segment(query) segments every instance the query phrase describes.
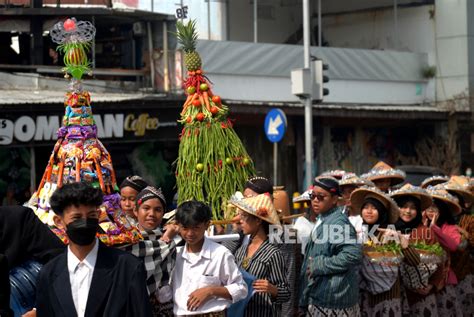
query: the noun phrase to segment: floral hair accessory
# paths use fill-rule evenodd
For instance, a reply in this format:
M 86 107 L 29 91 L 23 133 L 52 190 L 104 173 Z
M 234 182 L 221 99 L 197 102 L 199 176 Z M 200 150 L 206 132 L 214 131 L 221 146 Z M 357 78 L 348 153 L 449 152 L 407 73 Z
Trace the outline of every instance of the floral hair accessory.
M 266 208 L 262 207 L 257 210 L 257 215 L 261 217 L 266 217 L 268 216 L 268 212 Z

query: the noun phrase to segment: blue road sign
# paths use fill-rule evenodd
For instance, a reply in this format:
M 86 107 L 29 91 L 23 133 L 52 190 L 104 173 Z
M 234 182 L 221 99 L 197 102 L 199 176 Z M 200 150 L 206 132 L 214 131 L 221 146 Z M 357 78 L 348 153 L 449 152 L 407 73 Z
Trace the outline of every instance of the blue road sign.
M 286 131 L 287 123 L 286 115 L 281 109 L 275 108 L 270 111 L 266 116 L 264 125 L 265 133 L 269 141 L 273 143 L 276 143 L 281 141 Z

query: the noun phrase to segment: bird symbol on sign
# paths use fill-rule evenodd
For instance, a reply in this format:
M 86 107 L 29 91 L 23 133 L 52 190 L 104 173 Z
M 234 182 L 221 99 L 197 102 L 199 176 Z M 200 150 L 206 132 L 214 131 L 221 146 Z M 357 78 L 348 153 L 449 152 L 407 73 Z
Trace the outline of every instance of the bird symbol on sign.
M 270 135 L 278 135 L 279 133 L 278 129 L 281 124 L 283 124 L 283 121 L 280 115 L 278 115 L 278 116 L 274 118 L 270 118 L 267 134 Z

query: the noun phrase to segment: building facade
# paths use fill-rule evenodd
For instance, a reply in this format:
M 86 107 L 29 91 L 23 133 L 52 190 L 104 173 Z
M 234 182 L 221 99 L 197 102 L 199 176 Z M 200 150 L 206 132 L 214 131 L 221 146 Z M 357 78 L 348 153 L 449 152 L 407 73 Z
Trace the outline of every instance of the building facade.
M 277 107 L 285 111 L 288 121 L 287 131 L 278 148 L 280 167 L 276 184 L 286 185 L 289 191 L 303 190 L 304 178 L 304 109 L 300 100 L 291 93 L 291 69 L 303 68 L 302 25 L 302 2 L 297 0 L 212 1 L 186 0 L 172 2 L 163 0 L 85 2 L 73 0 L 67 3 L 10 1 L 0 8 L 0 13 L 7 18 L 0 21 L 0 33 L 16 41 L 20 56 L 0 59 L 0 71 L 9 77 L 14 73 L 40 73 L 39 80 L 44 82 L 36 91 L 48 101 L 48 91 L 64 89 L 64 82 L 59 80 L 57 61 L 49 49 L 45 31 L 66 15 L 93 21 L 99 30 L 93 55 L 97 74 L 90 82 L 93 101 L 95 91 L 98 105 L 94 110 L 103 122 L 120 122 L 107 130 L 113 134 L 103 137 L 112 153 L 120 178 L 130 172 L 144 173 L 144 163 L 128 159 L 134 146 L 142 145 L 146 152 L 163 152 L 163 174 L 173 175 L 172 164 L 177 155 L 179 127 L 175 125 L 184 97 L 181 87 L 183 71 L 175 40 L 171 32 L 177 18 L 197 19 L 200 39 L 198 49 L 203 59 L 203 69 L 214 85 L 213 89 L 230 108 L 235 127 L 262 175 L 271 176 L 273 167 L 272 144 L 266 140 L 262 124 L 270 108 Z M 311 1 L 311 53 L 329 65 L 327 88 L 331 91 L 323 101 L 313 104 L 314 174 L 337 167 L 363 174 L 379 159 L 394 165 L 427 165 L 437 167 L 446 173 L 461 172 L 473 166 L 474 130 L 471 118 L 474 65 L 472 59 L 474 23 L 474 5 L 469 1 L 427 0 L 337 1 L 321 0 L 321 20 L 318 24 L 318 1 Z M 61 98 L 47 103 L 22 102 L 13 104 L 0 96 L 1 117 L 16 124 L 45 122 L 43 116 L 62 115 Z M 144 114 L 169 124 L 139 136 L 125 129 L 127 124 Z M 19 149 L 18 144 L 49 148 L 55 140 L 35 140 L 36 134 L 48 134 L 54 124 L 47 120 L 47 127 L 24 141 L 13 138 L 12 144 L 2 145 L 2 149 Z M 39 155 L 35 155 L 39 171 L 43 170 Z M 0 89 L 11 90 L 7 83 Z M 32 118 L 19 120 L 26 114 Z

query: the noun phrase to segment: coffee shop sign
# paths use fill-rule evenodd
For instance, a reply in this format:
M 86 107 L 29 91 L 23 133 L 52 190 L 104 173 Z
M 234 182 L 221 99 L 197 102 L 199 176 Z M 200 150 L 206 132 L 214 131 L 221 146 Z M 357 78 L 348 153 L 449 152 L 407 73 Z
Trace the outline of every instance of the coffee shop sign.
M 22 116 L 14 120 L 4 119 L 0 119 L 0 145 L 6 145 L 10 144 L 14 141 L 18 142 L 45 141 L 58 139 L 56 133 L 60 126 L 61 117 L 57 116 L 39 116 L 35 117 L 26 116 Z M 159 127 L 172 126 L 176 126 L 176 122 L 160 122 L 157 117 L 153 117 L 146 113 L 136 114 L 97 114 L 93 116 L 97 127 L 98 138 L 124 138 L 124 131 L 133 132 L 134 137 L 144 137 L 147 131 L 157 130 Z

